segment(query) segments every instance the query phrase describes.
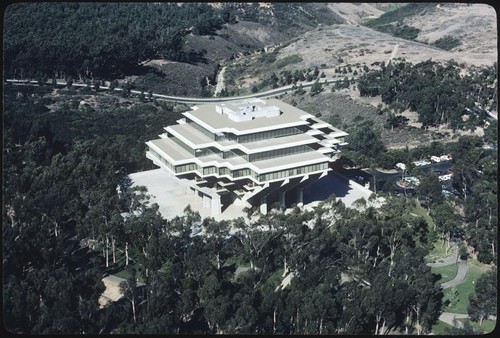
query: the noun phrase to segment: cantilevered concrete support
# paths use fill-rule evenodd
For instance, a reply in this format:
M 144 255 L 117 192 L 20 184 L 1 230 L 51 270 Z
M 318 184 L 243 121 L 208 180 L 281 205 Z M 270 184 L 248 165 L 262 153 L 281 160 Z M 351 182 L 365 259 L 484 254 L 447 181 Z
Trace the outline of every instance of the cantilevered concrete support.
M 297 206 L 301 207 L 302 205 L 303 207 L 303 192 L 304 188 L 300 187 L 299 187 L 297 191 Z
M 209 196 L 203 195 L 203 207 L 206 208 L 210 208 L 211 204 L 211 200 Z
M 221 198 L 219 195 L 213 195 L 211 199 L 211 203 L 212 215 L 219 215 L 222 213 L 222 209 Z
M 261 195 L 260 198 L 260 213 L 265 215 L 266 213 L 267 215 L 267 195 Z
M 285 200 L 286 195 L 286 191 L 281 191 L 280 194 L 280 204 L 284 207 L 286 207 L 286 198 Z

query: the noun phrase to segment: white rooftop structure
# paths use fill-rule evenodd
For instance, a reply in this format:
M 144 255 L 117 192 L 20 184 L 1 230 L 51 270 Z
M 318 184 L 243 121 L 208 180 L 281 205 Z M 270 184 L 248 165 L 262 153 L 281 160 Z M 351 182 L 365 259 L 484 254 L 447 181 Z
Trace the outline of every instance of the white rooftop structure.
M 229 103 L 208 104 L 192 107 L 176 125 L 164 127 L 166 132 L 160 135 L 160 139 L 148 141 L 147 157 L 169 174 L 175 176 L 189 186 L 188 193 L 202 197 L 205 206 L 212 208 L 212 214 L 216 215 L 233 203 L 249 206 L 260 205 L 262 213 L 267 212 L 267 203 L 276 202 L 286 205 L 287 195 L 296 195 L 297 203 L 302 203 L 302 189 L 313 180 L 323 177 L 330 169 L 331 164 L 337 160 L 346 133 L 293 106 L 275 99 L 251 99 Z

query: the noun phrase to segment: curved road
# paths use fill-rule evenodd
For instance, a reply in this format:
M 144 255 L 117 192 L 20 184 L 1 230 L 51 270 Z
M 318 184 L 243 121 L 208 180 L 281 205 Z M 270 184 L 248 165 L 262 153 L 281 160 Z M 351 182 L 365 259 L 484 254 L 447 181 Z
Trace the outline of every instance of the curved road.
M 454 251 L 451 255 L 440 260 L 440 262 L 430 263 L 426 263 L 430 267 L 439 267 L 446 266 L 454 264 L 457 264 L 458 268 L 456 276 L 451 280 L 440 285 L 444 289 L 450 288 L 464 283 L 465 279 L 467 275 L 468 265 L 467 260 L 463 260 L 459 258 L 458 245 L 454 245 Z
M 431 263 L 426 264 L 430 267 L 438 267 L 447 266 L 453 264 L 455 264 L 458 260 L 458 246 L 456 245 L 454 245 L 454 250 L 452 254 L 452 255 L 446 257 L 442 259 L 441 258 L 439 262 Z
M 201 98 L 185 97 L 173 96 L 158 94 L 151 94 L 156 98 L 167 101 L 187 104 L 192 103 L 202 104 L 206 103 L 223 102 L 255 98 L 266 98 L 284 94 L 292 90 L 293 85 L 289 85 L 287 86 L 281 87 L 258 93 L 247 95 L 231 97 L 209 98 Z M 5 82 L 15 84 L 38 84 L 38 81 L 30 80 L 7 79 Z M 344 79 L 334 79 L 330 80 L 319 81 L 323 85 L 333 84 L 339 82 L 344 81 Z M 312 81 L 310 82 L 302 82 L 302 88 L 310 88 L 316 81 Z M 74 83 L 71 86 L 80 87 L 84 87 L 88 84 Z M 141 94 L 141 91 L 131 90 L 130 92 L 134 94 Z M 98 87 L 103 90 L 109 90 L 109 87 L 105 86 Z M 56 84 L 66 86 L 66 82 L 56 82 Z M 114 91 L 122 91 L 122 88 L 114 88 Z M 52 83 L 47 80 L 48 85 Z M 297 83 L 298 86 L 301 83 Z
M 433 267 L 439 267 L 446 266 L 454 264 L 458 264 L 458 270 L 456 275 L 454 279 L 450 281 L 441 284 L 441 288 L 445 289 L 462 284 L 464 282 L 467 275 L 468 266 L 467 264 L 467 260 L 462 260 L 459 258 L 458 245 L 455 245 L 453 254 L 440 260 L 442 262 L 427 263 L 428 266 Z M 438 319 L 443 322 L 456 327 L 461 328 L 463 327 L 463 323 L 457 320 L 454 324 L 454 319 L 465 319 L 469 318 L 469 314 L 453 313 L 448 312 L 444 312 L 440 314 Z M 496 320 L 496 317 L 490 315 L 491 319 Z
M 454 279 L 450 281 L 441 284 L 441 287 L 444 289 L 450 288 L 461 284 L 464 283 L 467 273 L 468 267 L 467 260 L 459 260 L 457 263 L 458 266 L 458 270 L 456 275 Z

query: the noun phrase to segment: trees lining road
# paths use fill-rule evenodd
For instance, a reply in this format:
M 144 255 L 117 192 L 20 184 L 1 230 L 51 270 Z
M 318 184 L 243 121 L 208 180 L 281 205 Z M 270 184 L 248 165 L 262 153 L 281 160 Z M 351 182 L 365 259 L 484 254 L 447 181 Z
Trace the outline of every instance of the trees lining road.
M 201 98 L 187 97 L 173 96 L 158 94 L 152 94 L 153 97 L 161 100 L 179 103 L 190 103 L 203 104 L 219 102 L 224 102 L 255 98 L 267 98 L 283 94 L 294 90 L 292 85 L 281 87 L 262 92 L 247 95 L 230 97 L 210 98 Z M 38 81 L 30 80 L 7 79 L 6 82 L 13 84 L 38 84 Z M 344 81 L 344 78 L 340 79 L 326 80 L 320 83 L 323 85 L 329 85 Z M 308 82 L 302 82 L 302 88 L 309 88 L 314 85 L 315 81 Z M 79 87 L 84 87 L 88 86 L 87 84 L 79 83 L 73 83 L 72 86 Z M 130 90 L 130 93 L 140 95 L 143 91 Z M 57 81 L 56 85 L 66 86 L 67 82 Z M 109 86 L 99 86 L 99 89 L 104 90 L 110 90 Z M 123 88 L 114 88 L 113 91 L 123 91 Z

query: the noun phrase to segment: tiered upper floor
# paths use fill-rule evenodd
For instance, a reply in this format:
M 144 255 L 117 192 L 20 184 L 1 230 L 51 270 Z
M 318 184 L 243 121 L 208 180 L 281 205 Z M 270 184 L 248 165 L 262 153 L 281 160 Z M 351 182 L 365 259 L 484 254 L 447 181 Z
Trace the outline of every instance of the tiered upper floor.
M 159 162 L 177 174 L 194 172 L 201 176 L 212 175 L 226 176 L 231 179 L 248 177 L 257 183 L 327 169 L 329 163 L 335 159 L 340 145 L 344 144 L 345 133 L 301 110 L 278 100 L 266 100 L 254 99 L 230 104 L 210 104 L 193 107 L 191 111 L 183 113 L 185 117 L 178 121 L 178 125 L 165 127 L 166 133 L 160 135 L 161 139 L 147 142 L 149 149 L 148 157 Z

